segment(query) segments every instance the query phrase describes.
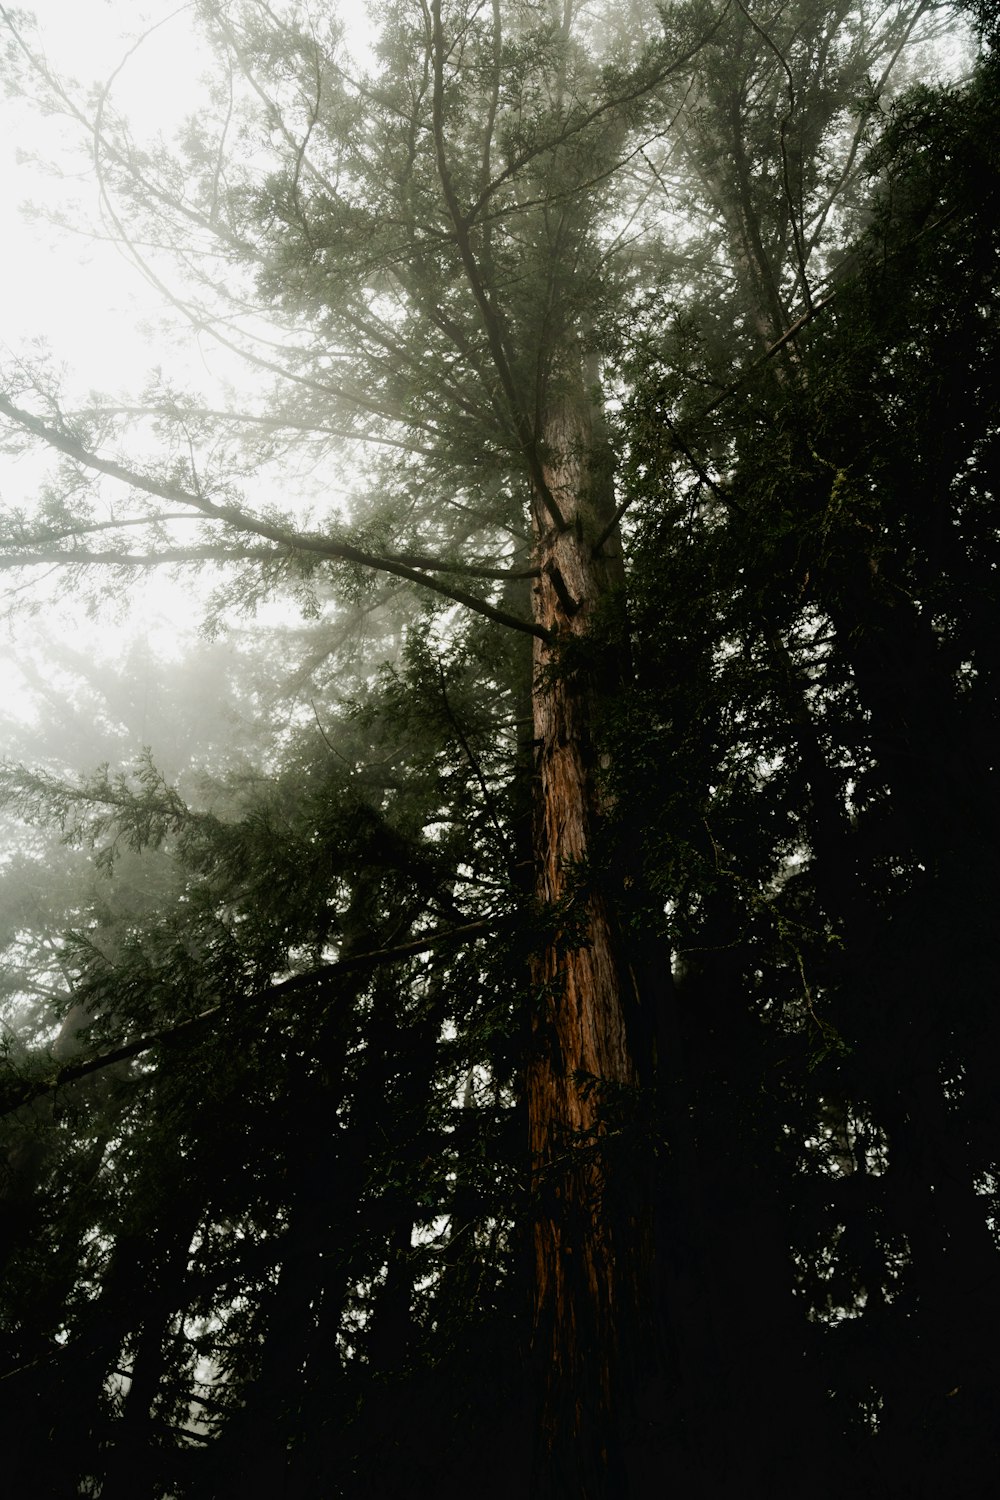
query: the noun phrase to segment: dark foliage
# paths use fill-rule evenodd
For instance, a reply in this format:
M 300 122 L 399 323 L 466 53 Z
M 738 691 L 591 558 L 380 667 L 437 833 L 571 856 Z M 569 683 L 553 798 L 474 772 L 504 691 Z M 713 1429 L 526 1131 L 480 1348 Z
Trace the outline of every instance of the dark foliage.
M 603 1132 L 577 1146 L 615 1162 L 614 1182 L 651 1181 L 658 1254 L 621 1469 L 637 1493 L 915 1497 L 986 1494 L 999 1456 L 993 1412 L 1000 1365 L 996 1221 L 1000 1158 L 994 851 L 997 829 L 997 406 L 1000 174 L 996 63 L 988 56 L 966 86 L 914 89 L 872 133 L 868 225 L 834 271 L 832 299 L 780 350 L 757 364 L 746 326 L 731 341 L 753 366 L 720 400 L 692 396 L 691 368 L 717 384 L 726 349 L 703 307 L 665 318 L 651 296 L 617 352 L 631 392 L 618 427 L 629 516 L 632 678 L 602 719 L 611 815 L 600 854 L 636 873 L 624 917 L 637 964 L 672 955 L 662 1014 L 646 1017 L 658 1066 L 637 1099 L 603 1091 Z M 314 630 L 311 711 L 183 791 L 147 754 L 127 776 L 8 773 L 7 804 L 93 853 L 93 871 L 57 936 L 52 916 L 13 919 L 8 953 L 41 936 L 53 943 L 64 996 L 59 1034 L 10 1047 L 3 1071 L 0 1416 L 10 1493 L 100 1499 L 525 1495 L 530 1464 L 529 1192 L 522 1082 L 531 996 L 526 956 L 550 914 L 532 911 L 523 877 L 530 756 L 521 711 L 528 672 L 522 643 L 477 617 L 447 636 L 411 616 L 374 673 Z M 59 1068 L 126 1044 L 135 1054 L 60 1083 Z M 115 887 L 124 867 L 157 891 L 148 908 Z M 581 649 L 621 655 L 620 618 Z M 573 895 L 561 928 L 573 943 Z
M 979 1493 L 996 1456 L 990 1412 L 997 1381 L 996 1188 L 1000 1126 L 996 1106 L 994 850 L 997 809 L 997 254 L 1000 244 L 996 64 L 989 61 L 966 89 L 913 91 L 893 111 L 868 162 L 875 186 L 871 227 L 842 266 L 829 309 L 710 416 L 672 416 L 670 333 L 627 422 L 637 525 L 634 580 L 637 684 L 615 729 L 621 796 L 642 798 L 647 879 L 664 900 L 678 989 L 676 1106 L 695 1141 L 675 1189 L 698 1230 L 696 1255 L 714 1311 L 736 1446 L 772 1474 L 771 1493 L 788 1493 L 819 1453 L 833 1493 L 848 1485 L 886 1496 Z

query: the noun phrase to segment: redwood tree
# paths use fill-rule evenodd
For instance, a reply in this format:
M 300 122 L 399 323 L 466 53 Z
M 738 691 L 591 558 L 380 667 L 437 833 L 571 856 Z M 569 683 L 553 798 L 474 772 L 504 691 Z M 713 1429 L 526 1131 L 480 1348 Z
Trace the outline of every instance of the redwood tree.
M 743 4 L 633 7 L 626 23 L 573 4 L 389 4 L 368 69 L 350 62 L 341 25 L 325 11 L 210 1 L 197 8 L 219 68 L 211 101 L 168 153 L 136 150 L 106 89 L 93 118 L 52 75 L 22 22 L 6 18 L 11 44 L 32 86 L 92 132 L 105 209 L 128 252 L 191 320 L 246 357 L 269 384 L 239 412 L 221 412 L 154 386 L 142 402 L 67 412 L 41 373 L 10 375 L 0 407 L 17 441 L 40 440 L 61 456 L 66 496 L 6 525 L 4 567 L 52 566 L 122 575 L 155 563 L 232 568 L 229 601 L 290 589 L 311 608 L 357 621 L 359 600 L 387 610 L 399 580 L 437 602 L 439 617 L 421 636 L 411 595 L 400 629 L 440 653 L 462 610 L 532 643 L 517 719 L 529 742 L 530 831 L 508 830 L 512 885 L 531 898 L 530 989 L 522 1075 L 530 1156 L 534 1359 L 542 1395 L 534 1481 L 539 1494 L 623 1494 L 638 1416 L 629 1403 L 663 1358 L 644 1308 L 672 1265 L 669 1223 L 654 1211 L 646 1174 L 624 1160 L 647 1126 L 648 1097 L 669 1095 L 675 1030 L 661 920 L 629 845 L 635 829 L 611 791 L 603 729 L 630 674 L 620 499 L 601 386 L 623 351 L 619 319 L 654 320 L 657 296 L 712 284 L 720 258 L 728 290 L 714 315 L 692 298 L 692 316 L 729 322 L 709 340 L 709 400 L 726 402 L 741 365 L 777 352 L 778 384 L 797 379 L 793 334 L 818 312 L 830 230 L 850 207 L 867 104 L 858 97 L 867 79 L 878 92 L 927 11 L 917 0 L 870 26 L 863 6 L 798 5 L 770 18 Z M 285 496 L 293 452 L 298 465 L 350 465 L 351 505 L 329 509 L 312 471 L 298 505 Z M 685 455 L 709 489 L 718 487 L 736 452 L 717 432 L 709 452 Z M 371 1068 L 392 1069 L 397 1043 L 373 998 Z M 381 913 L 366 924 L 371 949 L 391 949 L 401 936 Z M 257 966 L 257 990 L 292 968 L 290 948 Z M 461 914 L 426 870 L 417 882 L 459 928 Z M 371 1149 L 355 1095 L 356 1185 Z M 349 1278 L 318 1315 L 310 1302 L 295 1317 L 339 1319 Z M 109 485 L 132 507 L 95 520 Z M 696 257 L 686 256 L 693 212 L 707 228 Z M 455 740 L 475 776 L 478 761 L 458 725 Z M 516 675 L 505 662 L 498 690 L 509 694 Z M 188 811 L 175 807 L 172 831 L 187 828 Z M 683 353 L 669 378 L 683 382 Z

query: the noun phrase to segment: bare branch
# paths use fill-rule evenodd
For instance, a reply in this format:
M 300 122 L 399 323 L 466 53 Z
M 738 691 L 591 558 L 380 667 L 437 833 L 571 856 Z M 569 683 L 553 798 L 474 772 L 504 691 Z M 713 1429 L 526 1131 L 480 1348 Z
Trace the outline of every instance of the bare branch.
M 84 549 L 49 552 L 0 553 L 0 571 L 10 571 L 25 567 L 47 566 L 78 567 L 91 566 L 151 569 L 156 567 L 187 563 L 279 560 L 288 553 L 271 548 L 229 548 L 207 545 L 202 547 L 180 548 L 164 548 L 155 552 L 139 554 L 110 551 L 99 552 Z

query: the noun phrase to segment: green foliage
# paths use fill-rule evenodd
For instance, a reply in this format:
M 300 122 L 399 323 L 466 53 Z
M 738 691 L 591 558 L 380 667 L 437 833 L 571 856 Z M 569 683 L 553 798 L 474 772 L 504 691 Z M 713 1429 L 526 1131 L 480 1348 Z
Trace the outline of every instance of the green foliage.
M 507 919 L 517 904 L 505 841 L 513 743 L 496 725 L 520 653 L 475 628 L 442 651 L 424 628 L 410 635 L 396 664 L 353 700 L 337 702 L 338 673 L 313 686 L 309 712 L 260 761 L 198 777 L 185 766 L 195 806 L 143 755 L 133 772 L 76 778 L 7 768 L 7 806 L 88 851 L 93 862 L 89 903 L 74 864 L 66 887 L 78 897 L 60 936 L 53 879 L 49 907 L 19 903 L 9 922 L 22 947 L 31 928 L 50 945 L 74 1014 L 76 1057 L 159 1035 L 159 1045 L 39 1097 L 30 1114 L 8 1114 L 7 1308 L 3 1349 L 19 1420 L 69 1385 L 86 1390 L 76 1437 L 83 1454 L 116 1429 L 124 1465 L 134 1420 L 146 1465 L 153 1442 L 166 1484 L 221 1485 L 213 1458 L 197 1462 L 161 1434 L 191 1425 L 190 1403 L 221 1454 L 253 1412 L 267 1410 L 305 1485 L 325 1446 L 367 1443 L 352 1414 L 366 1392 L 432 1367 L 463 1359 L 473 1326 L 487 1327 L 509 1306 L 514 1213 L 522 1191 L 510 1080 L 517 1063 L 517 940 L 486 923 L 489 942 L 474 938 L 338 974 L 337 962 L 478 919 Z M 61 1034 L 53 1049 L 23 1050 L 4 1078 L 7 1110 L 46 1085 L 66 1059 Z M 157 1421 L 148 1432 L 114 1370 L 129 1370 L 135 1388 L 146 1360 L 156 1369 Z M 296 1401 L 277 1396 L 293 1336 L 310 1361 Z M 73 1454 L 45 1457 L 54 1486 L 83 1471 Z M 11 1017 L 24 1037 L 25 975 L 13 984 Z M 441 1397 L 458 1409 L 469 1397 L 457 1387 Z M 305 1248 L 324 1246 L 320 1265 Z
M 13 567 L 38 554 L 84 570 L 108 469 L 89 461 L 152 430 L 156 454 L 124 472 L 132 509 L 109 537 L 110 568 L 133 569 L 130 536 L 176 558 L 184 525 L 151 499 L 195 515 L 191 564 L 233 567 L 214 604 L 217 627 L 280 591 L 305 617 L 225 660 L 220 642 L 169 668 L 148 658 L 97 671 L 52 646 L 67 692 L 36 690 L 46 723 L 3 772 L 4 815 L 26 826 L 27 851 L 0 871 L 4 1014 L 0 1354 L 14 1488 L 51 1496 L 449 1495 L 526 1493 L 524 1374 L 532 1213 L 523 1084 L 533 1009 L 560 997 L 531 991 L 526 957 L 542 939 L 578 946 L 595 889 L 616 904 L 622 967 L 643 997 L 641 1087 L 577 1078 L 600 1120 L 566 1144 L 622 1197 L 648 1194 L 645 1369 L 633 1371 L 635 1490 L 699 1494 L 870 1493 L 978 1493 L 976 1469 L 995 1459 L 997 1127 L 991 860 L 996 798 L 997 77 L 989 58 L 962 87 L 916 87 L 889 108 L 888 72 L 925 8 L 840 6 L 634 7 L 598 38 L 595 20 L 520 1 L 493 7 L 385 5 L 370 77 L 351 74 L 326 8 L 201 4 L 227 79 L 170 156 L 134 157 L 114 125 L 100 140 L 105 185 L 146 236 L 200 269 L 199 296 L 265 305 L 282 336 L 263 347 L 278 389 L 240 422 L 154 381 L 139 412 L 64 417 L 46 379 L 17 376 L 3 411 L 60 454 L 38 512 L 7 515 L 0 540 Z M 597 380 L 599 353 L 615 393 L 620 498 L 627 514 L 627 593 L 602 600 L 589 635 L 533 680 L 523 633 L 497 627 L 528 618 L 531 489 L 545 460 L 538 415 L 571 368 Z M 554 908 L 531 908 L 531 694 L 571 679 L 602 684 L 592 747 L 604 826 Z M 327 496 L 329 445 L 366 442 L 363 476 L 337 506 Z M 433 585 L 478 568 L 469 609 Z

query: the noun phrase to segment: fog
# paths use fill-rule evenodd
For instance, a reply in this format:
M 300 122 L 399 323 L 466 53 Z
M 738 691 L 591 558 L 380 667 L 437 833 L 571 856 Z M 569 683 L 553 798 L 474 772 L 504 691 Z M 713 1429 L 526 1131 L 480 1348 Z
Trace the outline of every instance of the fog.
M 194 0 L 184 5 L 42 0 L 34 19 L 1 5 L 5 314 L 0 355 L 0 1408 L 16 1493 L 114 1500 L 463 1496 L 623 1500 L 671 1486 L 695 1500 L 882 1492 L 881 1475 L 904 1473 L 915 1500 L 966 1492 L 991 1442 L 1000 1322 L 996 1267 L 999 1030 L 983 979 L 998 967 L 987 825 L 996 807 L 996 325 L 996 61 L 961 17 L 924 1 L 378 0 L 375 30 L 325 0 Z

